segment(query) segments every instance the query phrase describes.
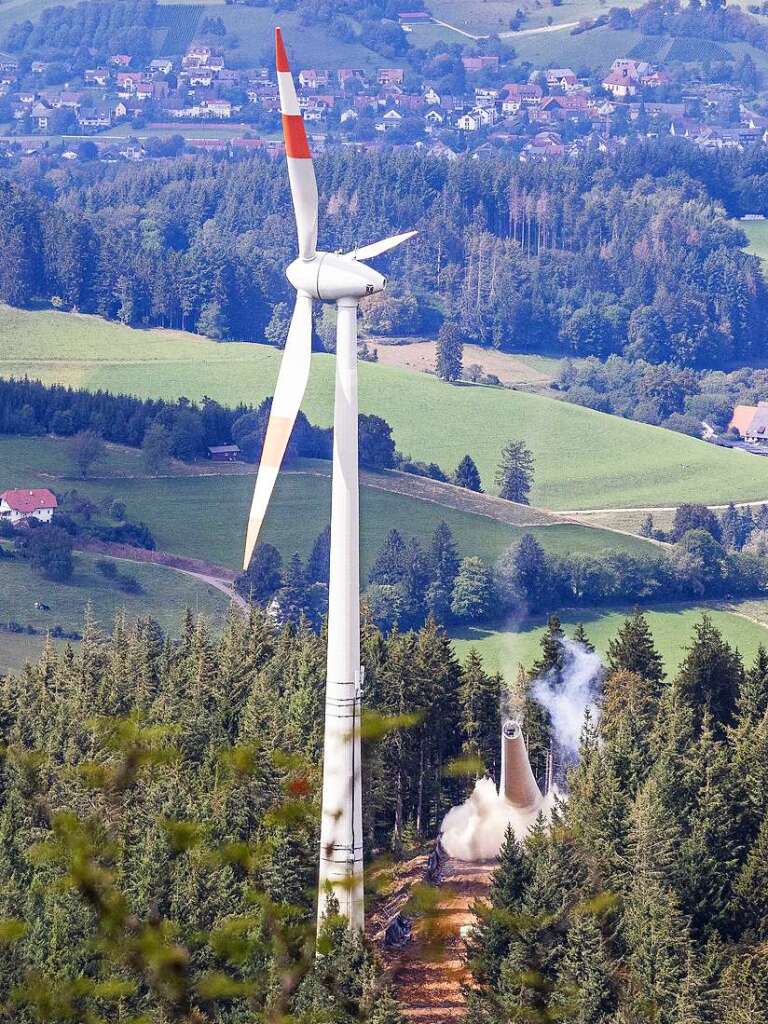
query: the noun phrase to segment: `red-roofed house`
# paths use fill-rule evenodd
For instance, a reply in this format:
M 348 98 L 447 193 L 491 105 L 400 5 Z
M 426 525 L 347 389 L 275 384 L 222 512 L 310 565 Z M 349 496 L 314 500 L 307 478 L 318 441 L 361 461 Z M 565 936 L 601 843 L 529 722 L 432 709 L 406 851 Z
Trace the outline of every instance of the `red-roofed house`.
M 28 489 L 8 490 L 0 494 L 0 520 L 4 520 L 14 524 L 26 519 L 33 518 L 45 523 L 49 523 L 58 504 L 55 496 L 49 489 Z
M 614 70 L 603 80 L 602 84 L 605 89 L 610 92 L 615 99 L 620 99 L 634 95 L 638 92 L 639 84 L 638 80 L 632 72 L 630 68 L 625 67 L 618 70 Z
M 462 57 L 462 61 L 465 71 L 472 73 L 476 73 L 487 69 L 498 70 L 500 61 L 498 55 L 483 55 L 474 57 Z
M 377 80 L 379 84 L 383 86 L 396 85 L 402 85 L 404 81 L 404 70 L 401 68 L 379 68 L 377 74 Z

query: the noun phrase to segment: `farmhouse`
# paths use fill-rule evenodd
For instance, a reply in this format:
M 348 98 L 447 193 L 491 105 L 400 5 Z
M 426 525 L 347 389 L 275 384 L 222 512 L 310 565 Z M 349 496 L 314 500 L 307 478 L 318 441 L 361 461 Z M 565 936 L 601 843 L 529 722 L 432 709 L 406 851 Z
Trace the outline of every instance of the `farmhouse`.
M 746 442 L 751 444 L 768 443 L 768 402 L 759 402 L 757 406 L 745 405 L 736 405 L 728 428 L 738 433 Z
M 219 462 L 233 462 L 239 460 L 241 453 L 240 448 L 234 444 L 210 446 L 208 446 L 208 456 L 212 461 Z
M 13 524 L 32 518 L 44 523 L 48 523 L 52 520 L 54 512 L 58 504 L 55 495 L 46 488 L 39 489 L 28 489 L 8 490 L 0 494 L 0 520 L 7 521 Z

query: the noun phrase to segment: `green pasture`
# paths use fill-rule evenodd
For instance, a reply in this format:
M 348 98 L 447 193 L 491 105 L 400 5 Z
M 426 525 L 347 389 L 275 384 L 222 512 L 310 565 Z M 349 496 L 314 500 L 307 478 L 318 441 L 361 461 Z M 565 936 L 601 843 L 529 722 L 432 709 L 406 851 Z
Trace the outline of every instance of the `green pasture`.
M 768 220 L 760 221 L 739 221 L 737 226 L 743 230 L 748 239 L 747 252 L 757 256 L 761 259 L 764 269 L 768 266 Z
M 467 451 L 476 460 L 485 486 L 490 492 L 501 448 L 511 438 L 525 438 L 536 458 L 536 482 L 531 498 L 535 506 L 564 509 L 667 505 L 688 501 L 718 503 L 765 500 L 768 495 L 768 462 L 716 447 L 677 433 L 525 392 L 467 385 L 451 386 L 427 375 L 362 362 L 359 367 L 361 410 L 378 414 L 390 421 L 399 450 L 452 470 Z M 0 376 L 29 374 L 50 383 L 58 381 L 86 387 L 165 398 L 211 396 L 225 403 L 256 402 L 272 393 L 281 354 L 268 346 L 238 343 L 221 344 L 190 334 L 155 330 L 139 331 L 93 317 L 51 312 L 27 312 L 0 307 Z M 313 423 L 331 424 L 334 357 L 320 353 L 313 357 L 313 372 L 303 408 Z
M 134 576 L 141 585 L 141 593 L 125 594 L 114 581 L 107 579 L 95 569 L 96 557 L 82 553 L 75 553 L 75 574 L 67 583 L 56 583 L 45 579 L 26 562 L 18 559 L 0 558 L 0 623 L 15 622 L 44 631 L 58 625 L 69 631 L 81 631 L 87 608 L 104 629 L 109 630 L 117 613 L 124 611 L 130 623 L 139 617 L 153 616 L 169 632 L 177 632 L 184 612 L 188 608 L 207 619 L 215 628 L 222 624 L 229 608 L 229 601 L 225 594 L 199 580 L 160 566 L 117 561 L 119 572 Z M 9 633 L 0 629 L 0 673 L 17 670 L 38 655 L 43 643 L 43 637 Z M 45 612 L 34 609 L 36 600 L 47 604 L 51 611 Z
M 626 56 L 641 38 L 639 32 L 633 29 L 616 31 L 606 27 L 572 35 L 570 29 L 552 32 L 524 35 L 517 32 L 503 38 L 505 42 L 513 47 L 518 58 L 530 62 L 539 67 L 556 66 L 571 66 L 576 72 L 585 67 L 606 71 L 617 57 Z
M 43 10 L 54 5 L 50 0 L 5 0 L 0 5 L 0 39 L 4 36 L 13 23 L 24 21 L 28 19 L 34 21 L 38 18 Z M 78 0 L 55 0 L 62 6 L 73 6 Z
M 59 494 L 74 488 L 97 503 L 108 496 L 125 501 L 130 519 L 145 522 L 154 535 L 159 549 L 239 568 L 243 543 L 243 533 L 255 479 L 253 475 L 183 475 L 153 479 L 142 478 L 139 452 L 114 447 L 107 462 L 98 468 L 98 478 L 82 481 L 70 473 L 65 441 L 49 438 L 0 437 L 0 491 L 11 486 L 49 486 Z M 596 554 L 608 550 L 639 552 L 650 550 L 643 539 L 566 523 L 527 528 L 509 526 L 486 517 L 366 486 L 361 489 L 362 569 L 364 577 L 390 528 L 394 527 L 426 544 L 441 519 L 450 525 L 462 554 L 474 554 L 491 562 L 526 532 L 532 532 L 549 551 L 562 554 L 577 551 Z M 316 470 L 287 472 L 280 478 L 264 529 L 263 540 L 277 546 L 286 559 L 296 551 L 306 557 L 316 536 L 330 520 L 330 479 L 322 462 Z
M 646 614 L 667 673 L 673 674 L 685 656 L 686 648 L 692 638 L 694 626 L 705 612 L 728 642 L 740 651 L 747 663 L 753 658 L 759 645 L 768 646 L 768 628 L 729 611 L 701 606 L 678 606 L 666 605 L 649 608 Z M 540 641 L 545 629 L 544 622 L 527 622 L 520 624 L 501 625 L 496 629 L 476 626 L 453 633 L 454 646 L 459 657 L 464 658 L 471 647 L 479 652 L 489 670 L 502 672 L 508 680 L 513 678 L 520 662 L 528 668 L 538 656 Z M 587 634 L 599 653 L 605 655 L 609 644 L 631 610 L 583 609 L 560 614 L 566 634 L 570 634 L 579 622 L 583 622 Z
M 215 15 L 222 18 L 229 38 L 237 37 L 240 45 L 227 51 L 227 62 L 244 66 L 265 63 L 272 67 L 274 59 L 274 29 L 278 24 L 283 30 L 290 60 L 297 73 L 301 67 L 318 65 L 328 68 L 350 66 L 361 67 L 372 70 L 382 64 L 383 58 L 357 41 L 342 42 L 325 31 L 322 26 L 301 24 L 297 12 L 289 10 L 276 11 L 261 7 L 227 4 L 217 8 Z
M 545 25 L 550 16 L 554 24 L 578 22 L 584 19 L 596 17 L 606 12 L 606 7 L 597 0 L 565 0 L 557 7 L 547 0 L 524 0 L 518 5 L 512 5 L 506 0 L 483 0 L 479 2 L 468 2 L 464 0 L 430 0 L 429 9 L 435 18 L 475 34 L 499 33 L 505 31 L 518 6 L 528 14 L 523 27 L 527 29 Z M 641 0 L 630 0 L 626 6 L 632 8 L 640 5 Z

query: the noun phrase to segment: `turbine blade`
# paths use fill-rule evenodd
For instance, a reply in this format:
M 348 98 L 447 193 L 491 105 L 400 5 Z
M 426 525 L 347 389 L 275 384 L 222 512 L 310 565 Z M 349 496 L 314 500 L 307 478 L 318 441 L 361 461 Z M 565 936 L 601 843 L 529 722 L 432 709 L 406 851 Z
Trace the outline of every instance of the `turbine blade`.
M 304 292 L 298 292 L 297 297 L 276 385 L 259 466 L 247 529 L 243 570 L 249 566 L 273 490 L 304 394 L 310 372 L 312 320 L 312 298 Z
M 412 230 L 359 248 L 345 255 L 351 256 L 358 260 L 367 260 L 384 253 L 398 246 L 416 235 L 416 231 Z
M 299 253 L 302 259 L 311 260 L 316 252 L 318 228 L 318 189 L 305 129 L 304 121 L 299 108 L 297 96 L 280 28 L 275 28 L 276 62 L 283 130 L 290 185 L 297 227 Z

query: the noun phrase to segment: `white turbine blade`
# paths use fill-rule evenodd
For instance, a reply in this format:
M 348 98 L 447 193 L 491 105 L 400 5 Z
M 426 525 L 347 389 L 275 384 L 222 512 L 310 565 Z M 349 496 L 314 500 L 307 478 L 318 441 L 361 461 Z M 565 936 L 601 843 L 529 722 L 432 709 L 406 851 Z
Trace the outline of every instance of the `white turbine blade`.
M 358 260 L 367 260 L 391 250 L 413 237 L 418 233 L 413 230 L 361 247 L 345 255 L 351 256 Z
M 297 96 L 280 28 L 275 28 L 277 77 L 278 81 L 283 130 L 290 185 L 297 227 L 299 253 L 302 259 L 311 260 L 316 252 L 318 228 L 318 189 L 305 129 L 304 121 L 299 108 Z
M 276 385 L 248 521 L 244 560 L 244 570 L 249 566 L 273 490 L 306 388 L 310 370 L 312 325 L 312 298 L 304 292 L 298 292 L 297 297 Z

